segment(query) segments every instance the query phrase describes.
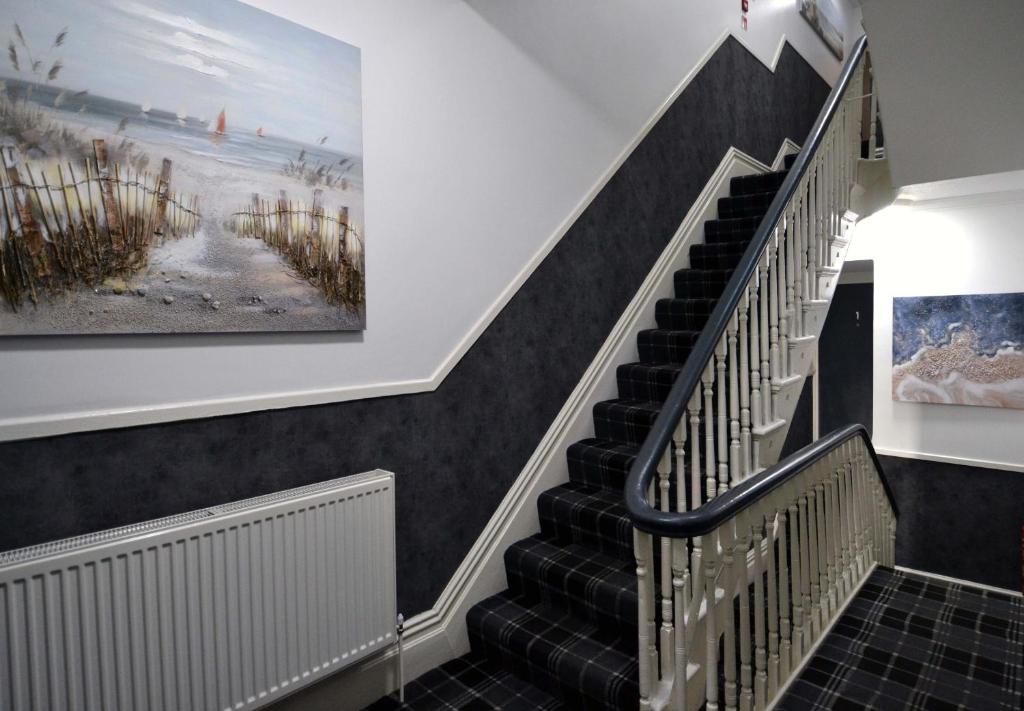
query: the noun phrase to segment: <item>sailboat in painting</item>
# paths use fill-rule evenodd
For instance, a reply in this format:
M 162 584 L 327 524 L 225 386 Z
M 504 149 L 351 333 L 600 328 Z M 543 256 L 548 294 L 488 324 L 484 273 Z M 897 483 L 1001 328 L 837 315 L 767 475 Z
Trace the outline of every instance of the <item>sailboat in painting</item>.
M 220 136 L 224 136 L 226 133 L 226 116 L 225 109 L 222 109 L 219 114 L 217 118 L 214 133 Z

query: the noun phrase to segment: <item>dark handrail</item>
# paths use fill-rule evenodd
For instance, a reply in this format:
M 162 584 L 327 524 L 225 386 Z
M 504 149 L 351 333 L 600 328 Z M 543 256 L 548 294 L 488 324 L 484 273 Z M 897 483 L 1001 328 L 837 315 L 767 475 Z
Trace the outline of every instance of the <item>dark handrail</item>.
M 688 538 L 709 533 L 832 452 L 840 446 L 857 437 L 862 439 L 874 464 L 895 516 L 899 516 L 897 504 L 865 426 L 861 424 L 852 424 L 834 431 L 805 447 L 698 508 L 692 511 L 675 513 L 656 510 L 638 522 L 634 519 L 634 525 L 648 533 L 677 538 Z
M 673 535 L 671 521 L 683 521 L 688 514 L 656 511 L 648 502 L 646 494 L 662 455 L 671 442 L 677 424 L 683 416 L 688 402 L 732 317 L 771 237 L 819 147 L 853 77 L 855 69 L 866 50 L 867 36 L 861 36 L 855 43 L 839 77 L 797 157 L 724 290 L 686 361 L 633 464 L 625 488 L 625 504 L 634 525 L 642 530 Z

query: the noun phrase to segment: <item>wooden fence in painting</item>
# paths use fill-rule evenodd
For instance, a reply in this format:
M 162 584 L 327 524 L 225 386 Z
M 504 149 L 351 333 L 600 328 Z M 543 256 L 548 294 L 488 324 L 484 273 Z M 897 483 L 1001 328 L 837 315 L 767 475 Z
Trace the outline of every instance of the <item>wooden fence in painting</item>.
M 0 173 L 0 294 L 16 310 L 27 296 L 35 303 L 41 293 L 62 291 L 81 284 L 94 285 L 109 277 L 128 275 L 145 265 L 153 242 L 194 235 L 200 220 L 198 197 L 172 193 L 170 186 L 172 163 L 165 159 L 158 174 L 134 171 L 109 162 L 103 140 L 93 141 L 94 155 L 79 165 L 39 161 L 34 168 L 11 147 L 3 147 L 3 169 Z
M 315 190 L 312 205 L 294 202 L 282 191 L 277 201 L 271 201 L 254 194 L 250 205 L 232 214 L 232 229 L 238 237 L 260 239 L 288 260 L 294 269 L 322 292 L 329 303 L 345 306 L 351 310 L 357 310 L 363 306 L 365 296 L 364 287 L 362 244 L 361 238 L 350 224 L 347 206 L 336 210 L 326 210 L 322 203 L 322 191 Z

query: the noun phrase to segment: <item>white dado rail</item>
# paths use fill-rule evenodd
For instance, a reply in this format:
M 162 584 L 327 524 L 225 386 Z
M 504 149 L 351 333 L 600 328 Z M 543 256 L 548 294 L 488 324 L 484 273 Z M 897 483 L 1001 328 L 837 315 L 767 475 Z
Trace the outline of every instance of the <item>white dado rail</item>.
M 877 106 L 865 85 L 866 37 L 856 43 L 834 89 L 693 349 L 634 464 L 626 491 L 626 503 L 634 522 L 639 604 L 639 676 L 641 709 L 718 708 L 718 687 L 716 618 L 722 618 L 725 650 L 725 708 L 736 709 L 735 639 L 732 606 L 739 578 L 741 618 L 749 625 L 747 565 L 732 566 L 733 555 L 747 552 L 755 530 L 767 512 L 745 509 L 718 527 L 689 536 L 679 525 L 718 507 L 720 496 L 762 480 L 764 468 L 777 461 L 789 418 L 836 284 L 847 244 L 846 230 L 854 217 L 847 212 L 861 154 L 864 109 Z M 829 589 L 833 604 L 838 598 L 828 579 L 826 556 L 838 541 L 828 537 L 839 520 L 814 521 L 815 490 L 825 484 L 819 467 L 808 473 L 788 472 L 796 478 L 785 488 L 791 500 L 812 502 L 810 531 L 805 517 L 791 540 L 810 547 L 809 584 L 791 599 L 794 619 L 804 643 L 816 637 L 826 617 L 811 616 L 814 626 L 806 627 L 801 610 L 819 603 L 821 590 Z M 881 504 L 869 495 L 857 454 L 851 451 L 843 455 L 827 455 L 849 467 L 850 490 L 841 511 L 828 508 L 829 516 L 852 510 L 850 525 L 856 527 Z M 742 708 L 751 709 L 749 629 L 741 630 Z M 768 546 L 785 532 L 772 508 Z M 796 641 L 788 669 L 796 668 L 807 645 Z M 849 543 L 862 563 L 876 558 L 862 555 L 858 542 Z M 808 575 L 806 554 L 798 552 L 801 575 Z M 759 557 L 754 548 L 754 579 L 760 584 Z M 706 650 L 695 646 L 703 630 L 708 635 Z M 756 695 L 760 709 L 771 695 L 764 690 Z M 660 565 L 654 566 L 654 547 L 660 548 Z M 695 682 L 702 675 L 706 680 L 704 693 Z M 880 539 L 872 538 L 874 555 L 880 550 Z M 873 125 L 866 142 L 873 143 Z

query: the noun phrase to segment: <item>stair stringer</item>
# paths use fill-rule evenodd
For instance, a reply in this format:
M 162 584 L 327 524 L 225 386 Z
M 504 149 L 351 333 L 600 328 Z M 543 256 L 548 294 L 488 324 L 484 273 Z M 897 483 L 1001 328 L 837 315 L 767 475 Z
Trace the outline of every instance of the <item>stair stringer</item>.
M 850 232 L 860 216 L 848 211 L 841 217 L 839 233 L 829 239 L 829 265 L 818 272 L 819 300 L 804 300 L 802 312 L 799 316 L 802 320 L 804 336 L 797 339 L 789 338 L 787 355 L 791 373 L 788 377 L 772 384 L 772 395 L 775 420 L 752 430 L 752 439 L 759 453 L 759 470 L 778 462 L 804 383 L 814 364 L 816 349 L 840 275 L 850 242 Z M 790 308 L 786 314 L 788 320 L 794 318 L 794 309 Z

